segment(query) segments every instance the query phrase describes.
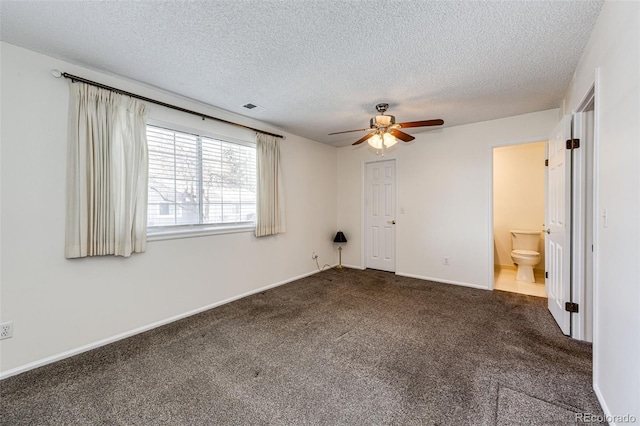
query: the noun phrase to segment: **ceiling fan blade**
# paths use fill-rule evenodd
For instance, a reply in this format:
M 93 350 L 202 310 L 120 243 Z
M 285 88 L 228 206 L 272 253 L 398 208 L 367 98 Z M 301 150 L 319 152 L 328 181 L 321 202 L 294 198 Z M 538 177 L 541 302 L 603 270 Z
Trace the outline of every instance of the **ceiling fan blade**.
M 423 127 L 428 126 L 434 126 L 443 125 L 444 121 L 441 119 L 434 119 L 432 120 L 426 120 L 409 122 L 399 123 L 401 128 Z
M 353 145 L 358 145 L 364 142 L 370 138 L 377 133 L 370 133 L 366 135 L 352 144 Z
M 345 131 L 330 133 L 327 135 L 334 135 L 353 132 L 367 131 L 372 129 L 368 128 L 366 129 L 361 129 Z
M 401 140 L 405 142 L 409 142 L 415 139 L 415 137 L 396 129 L 391 130 L 387 133 L 389 133 L 396 138 Z

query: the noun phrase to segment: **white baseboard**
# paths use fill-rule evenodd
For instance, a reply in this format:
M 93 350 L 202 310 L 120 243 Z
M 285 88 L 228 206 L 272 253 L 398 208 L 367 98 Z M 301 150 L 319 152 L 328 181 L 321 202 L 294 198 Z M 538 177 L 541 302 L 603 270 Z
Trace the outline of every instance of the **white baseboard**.
M 68 358 L 115 342 L 150 330 L 185 318 L 208 310 L 254 294 L 300 279 L 319 273 L 321 271 L 316 270 L 272 284 L 217 302 L 162 320 L 91 343 L 17 367 L 11 369 L 0 373 L 0 380 L 23 373 L 30 370 Z
M 343 267 L 353 269 L 359 270 L 363 270 L 366 268 L 364 268 L 359 265 L 351 265 L 343 264 Z
M 428 277 L 414 274 L 410 274 L 399 272 L 395 272 L 396 275 L 401 276 L 431 281 L 448 284 L 450 284 L 468 287 L 486 290 L 490 290 L 487 286 L 483 286 L 475 284 L 469 283 L 450 280 L 446 280 L 439 278 Z M 367 269 L 359 265 L 352 265 L 342 264 L 346 268 L 350 268 L 360 270 L 364 270 Z
M 509 270 L 517 270 L 517 266 L 513 265 L 494 265 L 494 270 L 502 270 L 500 269 Z
M 611 419 L 612 417 L 611 411 L 609 409 L 599 388 L 597 383 L 595 382 L 594 381 L 593 387 L 594 391 L 603 411 L 605 416 L 607 419 Z M 607 423 L 611 426 L 615 426 L 618 425 L 614 422 L 609 422 Z
M 488 286 L 483 286 L 475 284 L 450 280 L 446 280 L 439 278 L 428 277 L 419 275 L 396 272 L 396 275 L 412 278 L 414 278 L 431 281 L 442 283 L 474 288 L 479 289 L 485 290 L 489 290 Z
M 494 271 L 505 270 L 509 270 L 516 271 L 518 266 L 514 265 L 501 265 L 495 264 L 494 267 Z M 545 271 L 545 269 L 538 268 L 534 268 L 534 273 L 544 275 Z

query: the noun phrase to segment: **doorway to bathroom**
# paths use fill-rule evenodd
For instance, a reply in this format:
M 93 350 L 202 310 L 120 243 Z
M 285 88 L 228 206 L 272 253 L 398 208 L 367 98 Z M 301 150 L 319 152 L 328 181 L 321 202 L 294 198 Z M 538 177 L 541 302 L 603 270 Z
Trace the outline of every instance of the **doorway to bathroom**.
M 494 259 L 494 289 L 547 298 L 545 287 L 545 248 L 543 231 L 545 219 L 545 173 L 546 141 L 541 141 L 493 148 L 493 223 Z
M 490 289 L 522 293 L 540 297 L 546 297 L 550 312 L 563 334 L 587 342 L 595 341 L 598 310 L 598 270 L 597 254 L 599 226 L 606 228 L 608 224 L 607 210 L 603 208 L 601 219 L 596 214 L 598 203 L 598 160 L 599 154 L 597 84 L 599 73 L 596 69 L 595 80 L 578 103 L 573 113 L 565 114 L 547 139 L 541 138 L 496 144 L 489 153 L 492 164 L 492 173 L 489 185 L 491 204 L 489 219 L 489 275 Z M 535 262 L 535 250 L 527 256 L 512 256 L 514 234 L 532 235 L 527 232 L 539 235 L 539 262 Z M 504 223 L 505 213 L 520 207 L 520 212 L 530 213 L 533 208 L 529 202 L 539 203 L 537 209 L 540 213 L 530 222 L 516 222 Z M 518 282 L 515 258 L 535 266 L 532 271 L 535 283 Z M 538 151 L 526 156 L 531 162 L 519 162 L 517 153 L 536 146 Z M 562 240 L 557 239 L 556 233 L 563 233 Z M 565 168 L 561 173 L 558 168 L 562 162 Z M 550 152 L 552 143 L 556 145 L 554 153 Z M 522 206 L 529 206 L 529 210 L 523 210 Z M 533 195 L 542 192 L 544 196 Z

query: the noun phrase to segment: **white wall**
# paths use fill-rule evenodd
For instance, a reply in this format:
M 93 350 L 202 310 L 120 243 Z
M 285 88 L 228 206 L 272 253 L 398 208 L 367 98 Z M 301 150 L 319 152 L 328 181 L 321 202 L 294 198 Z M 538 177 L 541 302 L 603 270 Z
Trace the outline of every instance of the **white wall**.
M 559 121 L 557 109 L 513 117 L 419 133 L 411 144 L 399 143 L 386 157 L 397 159 L 397 191 L 398 207 L 406 213 L 397 215 L 397 273 L 406 275 L 483 288 L 491 288 L 493 272 L 493 237 L 491 231 L 492 187 L 491 183 L 493 147 L 524 141 L 533 142 L 547 139 L 553 127 Z M 363 162 L 380 159 L 364 145 L 338 148 L 338 225 L 350 239 L 343 251 L 343 263 L 363 268 L 361 257 L 362 223 L 361 200 Z M 450 266 L 443 265 L 442 256 L 450 256 Z
M 612 415 L 632 414 L 640 422 L 640 152 L 640 2 L 605 2 L 564 100 L 566 113 L 572 113 L 593 83 L 597 69 L 599 73 L 596 89 L 596 173 L 597 186 L 596 229 L 596 280 L 594 290 L 595 317 L 594 340 L 594 387 L 607 414 Z M 608 227 L 604 226 L 602 214 L 606 208 L 608 215 Z
M 494 148 L 493 153 L 493 189 L 494 245 L 494 264 L 500 266 L 516 267 L 511 258 L 512 242 L 511 229 L 542 231 L 545 217 L 545 168 L 544 164 L 546 148 L 546 142 L 537 142 Z M 544 272 L 544 234 L 540 231 L 540 240 L 538 250 L 541 254 L 541 261 L 535 268 Z
M 331 241 L 337 229 L 336 208 L 336 148 L 288 134 L 281 145 L 286 202 L 287 232 L 282 235 L 257 239 L 250 233 L 242 233 L 150 242 L 146 253 L 134 255 L 128 259 L 109 257 L 68 260 L 64 259 L 65 189 L 65 167 L 69 80 L 52 78 L 50 71 L 54 68 L 157 99 L 266 130 L 279 131 L 263 123 L 222 111 L 126 80 L 86 69 L 26 50 L 2 43 L 1 86 L 2 93 L 1 234 L 1 321 L 14 321 L 14 337 L 1 342 L 1 371 L 5 376 L 37 364 L 135 330 L 277 283 L 314 272 L 317 268 L 310 255 L 315 249 L 322 263 L 337 263 L 337 254 Z M 246 131 L 151 105 L 149 118 L 230 136 L 247 136 Z

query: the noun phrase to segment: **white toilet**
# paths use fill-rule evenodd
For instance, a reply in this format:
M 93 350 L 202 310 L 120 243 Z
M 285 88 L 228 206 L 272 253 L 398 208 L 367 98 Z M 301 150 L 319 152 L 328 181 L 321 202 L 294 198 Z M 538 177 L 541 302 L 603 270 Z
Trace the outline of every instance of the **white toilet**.
M 539 242 L 541 231 L 511 230 L 512 240 L 512 248 L 511 257 L 513 261 L 517 266 L 517 273 L 516 280 L 526 282 L 535 283 L 535 279 L 533 269 L 541 260 L 541 256 L 539 252 Z

